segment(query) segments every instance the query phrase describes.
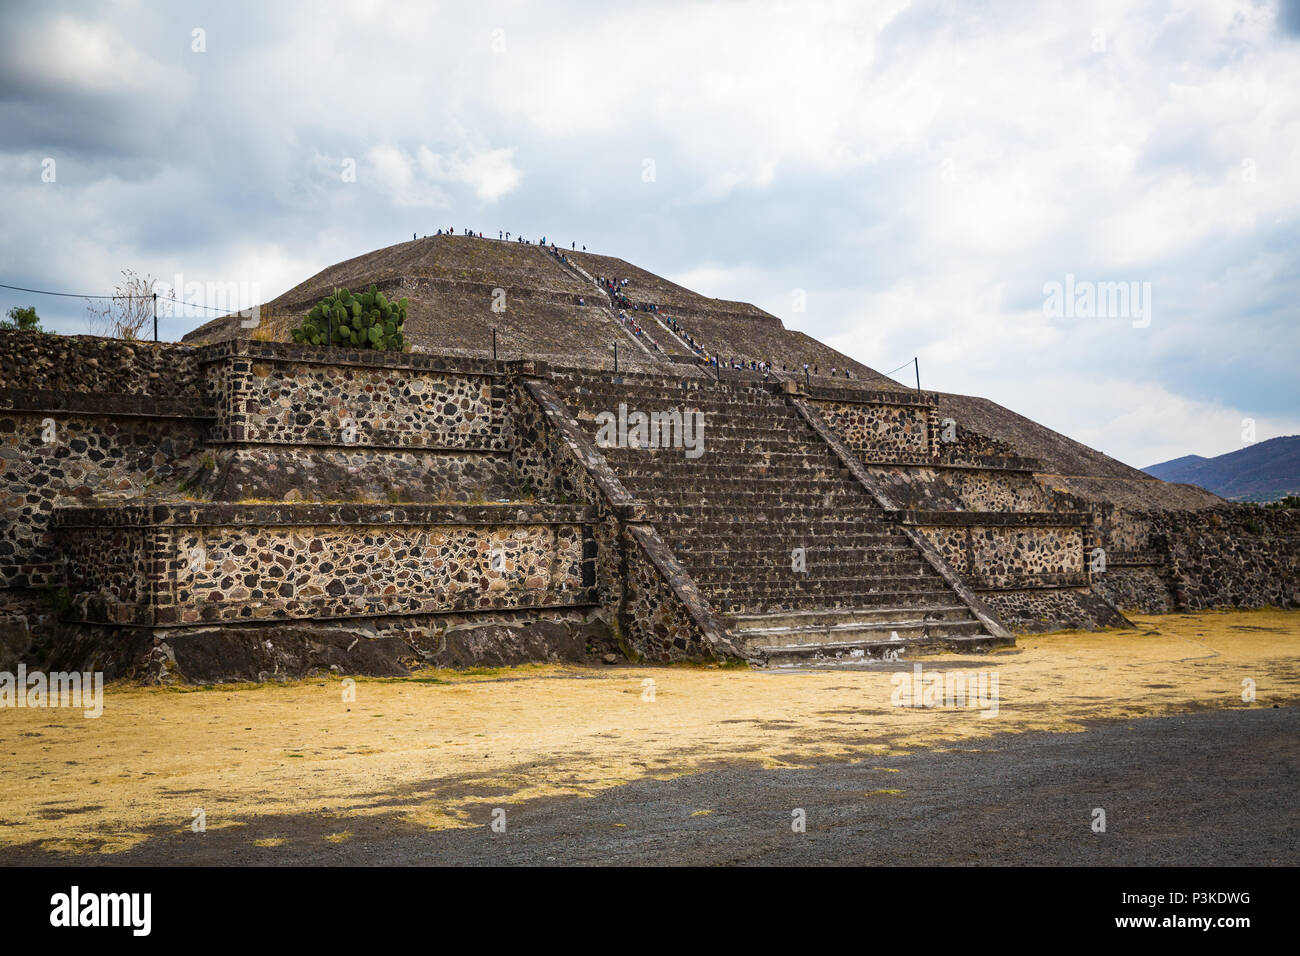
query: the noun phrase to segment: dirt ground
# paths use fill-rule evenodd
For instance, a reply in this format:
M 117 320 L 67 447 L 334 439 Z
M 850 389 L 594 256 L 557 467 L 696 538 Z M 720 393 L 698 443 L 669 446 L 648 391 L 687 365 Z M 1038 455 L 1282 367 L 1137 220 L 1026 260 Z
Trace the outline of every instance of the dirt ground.
M 476 673 L 431 672 L 407 679 L 357 680 L 352 702 L 337 678 L 271 685 L 174 689 L 109 685 L 101 718 L 88 720 L 72 709 L 0 709 L 0 861 L 128 862 L 146 842 L 178 848 L 205 838 L 190 826 L 201 809 L 208 836 L 221 835 L 222 861 L 244 862 L 242 847 L 263 863 L 304 848 L 363 842 L 397 826 L 420 831 L 489 827 L 491 808 L 599 796 L 617 788 L 715 771 L 799 770 L 829 761 L 886 760 L 917 751 L 977 753 L 1002 736 L 1034 732 L 1083 733 L 1097 722 L 1217 711 L 1286 708 L 1300 701 L 1300 612 L 1256 611 L 1134 618 L 1138 630 L 1027 636 L 1014 647 L 983 656 L 944 655 L 850 669 L 755 671 L 734 668 L 529 666 Z M 962 706 L 895 707 L 898 673 L 910 682 L 915 662 L 927 672 L 997 675 L 997 715 Z M 1255 701 L 1243 701 L 1243 681 L 1253 682 Z M 879 798 L 891 790 L 887 782 L 871 792 Z

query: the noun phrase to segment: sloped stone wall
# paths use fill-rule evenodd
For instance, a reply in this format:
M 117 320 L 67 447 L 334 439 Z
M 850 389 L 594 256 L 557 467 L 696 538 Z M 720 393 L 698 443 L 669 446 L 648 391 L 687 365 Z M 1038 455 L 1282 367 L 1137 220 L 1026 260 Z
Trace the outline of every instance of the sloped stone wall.
M 300 679 L 328 673 L 379 676 L 402 676 L 424 667 L 500 666 L 541 661 L 594 661 L 618 647 L 598 608 L 573 607 L 461 613 L 421 614 L 327 621 L 297 620 L 234 627 L 219 625 L 154 629 L 100 625 L 50 625 L 49 631 L 58 635 L 46 660 L 50 670 L 103 671 L 106 680 L 125 678 L 153 684 L 207 683 Z
M 1016 633 L 1023 634 L 1069 629 L 1094 630 L 1100 627 L 1130 627 L 1130 623 L 1099 594 L 1087 589 L 1056 588 L 1052 589 L 1026 589 L 981 592 L 982 597 L 996 612 L 1001 620 Z
M 329 447 L 253 445 L 217 447 L 198 472 L 193 486 L 203 498 L 220 501 L 263 500 L 335 502 L 358 501 L 400 503 L 429 502 L 479 503 L 527 498 L 506 454 L 418 449 L 376 449 L 361 447 Z
M 988 467 L 943 467 L 919 465 L 871 466 L 871 472 L 883 486 L 890 489 L 892 497 L 910 507 L 928 510 L 959 510 L 1009 512 L 1076 511 L 1081 509 L 1067 497 L 1054 492 L 1042 485 L 1030 472 Z

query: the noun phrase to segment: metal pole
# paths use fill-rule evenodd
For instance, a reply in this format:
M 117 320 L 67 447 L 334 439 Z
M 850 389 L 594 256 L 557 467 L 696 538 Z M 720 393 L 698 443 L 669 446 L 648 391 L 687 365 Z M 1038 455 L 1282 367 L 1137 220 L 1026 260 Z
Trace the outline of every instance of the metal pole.
M 919 395 L 921 390 L 919 379 L 919 359 L 916 357 L 914 357 L 914 366 L 916 375 L 917 389 Z
M 154 342 L 158 343 L 157 294 L 155 290 L 152 295 L 153 301 L 153 322 Z

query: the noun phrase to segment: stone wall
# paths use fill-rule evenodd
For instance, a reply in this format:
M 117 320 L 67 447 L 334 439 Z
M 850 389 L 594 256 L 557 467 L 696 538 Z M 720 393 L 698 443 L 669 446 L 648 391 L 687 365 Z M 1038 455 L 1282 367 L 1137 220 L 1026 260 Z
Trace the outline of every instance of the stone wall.
M 592 516 L 578 508 L 496 506 L 170 505 L 60 509 L 55 515 L 79 618 L 87 622 L 152 626 L 218 622 L 352 617 L 589 604 L 596 585 L 594 565 L 584 568 L 584 541 Z
M 931 421 L 933 410 L 925 400 L 905 393 L 871 392 L 819 389 L 810 396 L 809 404 L 816 409 L 828 426 L 835 430 L 862 462 L 927 462 L 934 458 Z
M 967 583 L 976 590 L 1039 587 L 1087 586 L 1088 581 L 1084 550 L 1087 516 L 1044 513 L 1011 515 L 952 512 L 921 512 L 908 514 L 907 522 L 919 528 Z
M 1168 553 L 1166 573 L 1176 608 L 1192 610 L 1226 607 L 1300 606 L 1300 511 L 1238 506 L 1195 512 L 1150 513 L 1150 546 Z
M 326 362 L 317 348 L 238 340 L 204 348 L 199 356 L 218 415 L 211 436 L 214 442 L 267 443 L 425 449 L 447 448 L 502 452 L 506 446 L 502 413 L 505 401 L 495 364 L 478 360 L 360 351 L 332 350 Z
M 67 391 L 91 394 L 125 394 L 192 398 L 201 394 L 203 386 L 195 348 L 185 345 L 111 339 L 92 336 L 65 336 L 34 332 L 0 330 L 0 388 L 24 391 Z
M 1162 566 L 1118 566 L 1109 562 L 1106 571 L 1093 574 L 1093 588 L 1121 611 L 1158 614 L 1169 613 L 1175 610 L 1174 599 Z
M 209 419 L 194 415 L 192 403 L 132 395 L 79 396 L 67 393 L 27 393 L 10 389 L 0 393 L 0 545 L 0 588 L 44 588 L 59 582 L 58 556 L 48 532 L 51 514 L 56 506 L 95 499 L 124 499 L 147 495 L 175 484 L 196 466 Z
M 1107 515 L 1106 529 L 1111 533 L 1098 538 L 1106 554 L 1106 571 L 1094 575 L 1094 586 L 1119 607 L 1147 613 L 1234 607 L 1300 607 L 1300 513 L 1293 510 L 1264 509 L 1243 504 L 1195 511 L 1124 511 Z

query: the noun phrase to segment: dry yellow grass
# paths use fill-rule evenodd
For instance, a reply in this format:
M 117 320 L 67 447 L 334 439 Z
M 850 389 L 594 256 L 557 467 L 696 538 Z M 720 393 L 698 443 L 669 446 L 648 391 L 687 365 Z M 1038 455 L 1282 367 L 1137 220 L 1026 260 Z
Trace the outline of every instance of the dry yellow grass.
M 204 807 L 208 828 L 239 826 L 261 815 L 323 812 L 361 817 L 397 810 L 408 820 L 434 829 L 470 825 L 466 806 L 558 795 L 586 796 L 637 778 L 675 776 L 728 760 L 777 767 L 931 747 L 974 746 L 994 733 L 1080 730 L 1088 719 L 1147 716 L 1223 707 L 1266 707 L 1300 700 L 1300 612 L 1261 611 L 1137 618 L 1139 630 L 1023 637 L 1016 648 L 978 658 L 942 656 L 919 659 L 925 669 L 997 669 L 1000 697 L 998 717 L 983 720 L 971 709 L 911 710 L 891 706 L 891 676 L 911 663 L 867 670 L 790 673 L 696 668 L 530 666 L 481 674 L 436 673 L 419 680 L 358 680 L 355 702 L 345 704 L 339 680 L 187 691 L 119 685 L 108 687 L 103 717 L 85 720 L 77 710 L 0 710 L 0 846 L 40 841 L 44 848 L 113 853 L 139 843 L 150 828 L 188 829 L 193 808 Z M 1258 701 L 1242 703 L 1242 680 L 1254 680 Z M 655 681 L 653 700 L 646 700 L 644 679 Z

